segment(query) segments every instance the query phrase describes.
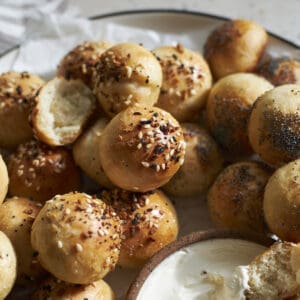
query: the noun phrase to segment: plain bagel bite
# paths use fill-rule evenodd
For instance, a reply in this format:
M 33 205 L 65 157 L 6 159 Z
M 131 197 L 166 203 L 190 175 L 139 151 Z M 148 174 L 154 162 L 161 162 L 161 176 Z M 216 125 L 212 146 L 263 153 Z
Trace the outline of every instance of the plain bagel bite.
M 116 189 L 111 191 L 103 191 L 102 196 L 103 200 L 113 207 L 120 218 L 122 223 L 122 241 L 120 255 L 118 263 L 121 267 L 133 268 L 140 267 L 151 257 L 162 248 L 176 239 L 179 230 L 179 226 L 176 212 L 174 206 L 164 193 L 158 190 L 142 193 L 137 193 Z
M 79 284 L 90 284 L 101 279 L 109 272 L 114 269 L 119 256 L 121 241 L 121 224 L 119 219 L 113 209 L 101 200 L 84 193 L 74 192 L 62 195 L 58 195 L 46 202 L 41 211 L 33 223 L 31 235 L 31 242 L 33 249 L 38 252 L 38 259 L 42 266 L 57 278 L 70 283 Z
M 92 83 L 93 75 L 95 68 L 95 66 L 99 60 L 103 52 L 113 45 L 105 41 L 88 41 L 78 45 L 65 55 L 60 62 L 57 68 L 57 76 L 61 76 L 67 79 L 77 79 L 81 80 L 88 86 L 92 89 L 93 88 Z
M 112 182 L 117 186 L 126 190 L 143 192 L 155 189 L 161 186 L 170 180 L 184 162 L 185 148 L 186 145 L 183 136 L 182 130 L 178 122 L 167 112 L 155 107 L 143 107 L 138 106 L 129 108 L 115 116 L 103 131 L 100 140 L 100 160 L 105 173 Z
M 162 82 L 162 72 L 161 67 L 158 61 L 152 53 L 141 46 L 133 43 L 122 43 L 113 46 L 103 53 L 96 67 L 94 77 L 94 91 L 102 107 L 108 116 L 112 117 L 121 111 L 132 105 L 138 104 L 142 106 L 153 106 L 157 101 L 159 95 Z
M 209 64 L 215 79 L 218 79 L 227 75 L 239 72 L 250 72 L 255 69 L 263 53 L 267 43 L 268 37 L 267 32 L 258 24 L 249 20 L 238 19 L 232 20 L 226 22 L 214 30 L 208 37 L 204 47 L 204 55 Z
M 155 49 L 153 52 L 157 58 L 161 65 L 163 73 L 163 80 L 157 106 L 169 112 L 180 122 L 189 121 L 194 117 L 198 115 L 200 110 L 205 104 L 208 92 L 212 84 L 212 76 L 208 65 L 200 53 L 188 49 L 179 44 L 175 47 L 169 46 L 165 46 Z
M 250 143 L 254 151 L 262 157 L 262 159 L 270 164 L 278 167 L 288 162 L 296 159 L 300 157 L 300 85 L 289 84 L 285 85 L 279 86 L 263 94 L 255 103 L 250 116 L 248 127 L 248 132 Z
M 21 143 L 23 143 L 29 140 L 34 136 L 28 120 L 30 112 L 30 107 L 37 92 L 45 83 L 40 77 L 26 72 L 8 72 L 0 75 L 0 147 L 9 148 L 15 148 Z
M 99 151 L 101 151 L 99 144 L 100 138 L 104 129 L 110 121 L 104 117 L 99 119 L 89 128 L 79 138 L 73 145 L 72 152 L 73 150 L 73 156 L 76 163 L 83 171 L 86 174 L 92 179 L 103 187 L 110 188 L 114 187 L 113 183 L 109 179 L 104 172 L 100 159 Z
M 8 172 L 10 180 L 9 185 L 9 195 L 14 196 L 27 197 L 35 201 L 43 202 L 53 197 L 54 195 L 77 190 L 80 188 L 80 175 L 79 170 L 76 166 L 69 150 L 62 147 L 52 147 L 35 140 L 20 145 L 16 151 L 10 155 L 8 165 Z

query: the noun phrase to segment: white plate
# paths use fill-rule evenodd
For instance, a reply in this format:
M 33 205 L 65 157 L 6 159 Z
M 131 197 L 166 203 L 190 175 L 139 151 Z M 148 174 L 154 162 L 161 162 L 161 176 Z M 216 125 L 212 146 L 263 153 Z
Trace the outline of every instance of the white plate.
M 157 32 L 159 36 L 173 35 L 177 37 L 177 42 L 185 43 L 186 39 L 192 40 L 192 48 L 201 52 L 207 36 L 214 28 L 224 22 L 225 18 L 208 15 L 195 12 L 177 11 L 161 11 L 153 10 L 147 11 L 124 12 L 90 18 L 94 24 L 100 28 L 104 28 L 108 24 L 113 24 L 145 30 L 152 30 Z M 212 225 L 209 219 L 205 201 L 205 194 L 196 198 L 190 199 L 174 199 L 181 226 L 180 235 L 184 235 L 197 230 L 212 228 Z M 114 291 L 117 293 L 118 299 L 124 299 L 127 290 L 132 280 L 137 274 L 138 270 L 125 270 L 119 268 L 110 274 L 105 278 L 111 285 Z M 270 34 L 270 38 L 267 52 L 277 55 L 284 55 L 293 53 L 299 48 L 291 42 L 287 41 L 283 38 Z M 4 55 L 0 59 L 0 72 L 9 70 L 12 63 L 19 53 L 19 49 L 15 48 Z M 123 41 L 122 36 L 114 35 L 114 41 Z M 56 66 L 52 66 L 54 71 Z M 140 42 L 139 39 L 134 42 Z

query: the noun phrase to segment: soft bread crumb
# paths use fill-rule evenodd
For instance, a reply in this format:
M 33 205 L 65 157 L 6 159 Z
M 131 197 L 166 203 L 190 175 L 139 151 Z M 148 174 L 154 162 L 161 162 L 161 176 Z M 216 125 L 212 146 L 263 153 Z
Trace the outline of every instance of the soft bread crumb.
M 63 145 L 71 143 L 78 137 L 81 132 L 82 127 L 94 109 L 95 100 L 90 89 L 78 80 L 67 80 L 61 77 L 56 77 L 45 85 L 41 90 L 36 99 L 36 103 L 33 112 L 32 121 L 35 132 L 39 139 L 50 145 Z
M 249 266 L 249 285 L 250 289 L 246 292 L 246 299 L 251 300 L 276 300 L 288 298 L 296 295 L 299 285 L 299 281 L 296 280 L 296 273 L 293 267 L 292 253 L 297 245 L 292 243 L 285 242 L 283 243 L 276 243 L 268 250 L 253 260 Z M 297 259 L 298 263 L 300 261 L 298 253 Z M 299 251 L 298 247 L 296 251 Z

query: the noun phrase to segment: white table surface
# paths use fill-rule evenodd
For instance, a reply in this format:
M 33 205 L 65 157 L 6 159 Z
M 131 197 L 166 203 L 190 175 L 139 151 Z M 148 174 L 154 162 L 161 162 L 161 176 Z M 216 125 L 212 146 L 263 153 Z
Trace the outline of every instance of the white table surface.
M 270 31 L 274 33 L 282 36 L 300 45 L 300 0 L 68 0 L 80 7 L 81 14 L 85 16 L 91 16 L 125 10 L 163 8 L 193 10 L 233 18 L 248 18 L 256 21 Z

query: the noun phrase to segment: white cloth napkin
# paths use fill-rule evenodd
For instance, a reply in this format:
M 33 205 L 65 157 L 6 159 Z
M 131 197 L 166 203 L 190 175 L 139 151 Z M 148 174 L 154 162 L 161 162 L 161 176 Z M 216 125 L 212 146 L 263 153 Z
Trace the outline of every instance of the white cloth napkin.
M 14 46 L 23 42 L 24 41 L 34 37 L 45 35 L 45 26 L 40 26 L 46 19 L 50 19 L 57 16 L 63 17 L 65 16 L 74 17 L 78 15 L 78 10 L 73 6 L 69 5 L 69 2 L 65 0 L 1 0 L 0 5 L 0 54 L 6 51 Z
M 10 65 L 4 68 L 0 66 L 0 73 L 10 70 L 21 71 L 28 71 L 39 75 L 47 79 L 52 77 L 60 60 L 71 48 L 80 43 L 87 40 L 105 40 L 115 43 L 128 41 L 141 43 L 147 48 L 152 49 L 160 45 L 175 44 L 179 41 L 188 47 L 195 48 L 195 44 L 192 38 L 187 35 L 183 36 L 170 33 L 162 34 L 142 28 L 122 25 L 116 23 L 108 22 L 99 26 L 98 24 L 80 16 L 77 8 L 73 6 L 66 0 L 2 0 L 0 6 L 0 53 L 8 49 L 17 44 L 23 44 L 18 50 L 16 56 Z

